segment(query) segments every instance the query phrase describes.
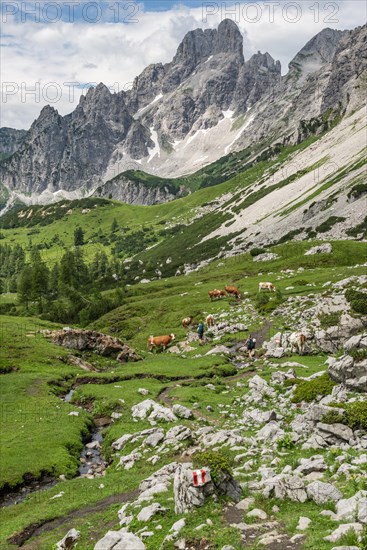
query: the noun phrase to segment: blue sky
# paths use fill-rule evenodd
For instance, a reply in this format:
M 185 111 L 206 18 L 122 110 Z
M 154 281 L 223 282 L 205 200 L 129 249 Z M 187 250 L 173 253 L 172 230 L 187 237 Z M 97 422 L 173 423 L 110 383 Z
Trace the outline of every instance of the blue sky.
M 28 129 L 44 105 L 51 104 L 63 115 L 71 112 L 90 85 L 103 82 L 113 91 L 130 89 L 134 79 L 150 64 L 170 62 L 187 31 L 199 28 L 216 28 L 225 17 L 235 18 L 244 37 L 244 55 L 246 60 L 258 51 L 267 52 L 281 62 L 283 75 L 287 72 L 288 63 L 310 39 L 324 28 L 351 29 L 366 22 L 366 3 L 362 0 L 291 0 L 277 0 L 274 13 L 270 14 L 267 0 L 212 2 L 204 0 L 145 0 L 138 5 L 130 0 L 75 0 L 76 7 L 72 18 L 66 6 L 69 0 L 42 0 L 27 2 L 28 10 L 38 5 L 35 17 L 22 16 L 21 7 L 26 0 L 2 0 L 1 9 L 2 23 L 1 54 L 1 95 L 0 126 Z M 42 10 L 45 5 L 51 6 L 45 14 Z

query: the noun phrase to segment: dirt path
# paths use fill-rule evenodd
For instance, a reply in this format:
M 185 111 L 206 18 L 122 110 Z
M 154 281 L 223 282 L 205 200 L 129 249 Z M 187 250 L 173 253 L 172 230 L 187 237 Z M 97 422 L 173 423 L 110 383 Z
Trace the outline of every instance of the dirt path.
M 61 526 L 66 525 L 75 519 L 85 517 L 86 515 L 96 513 L 102 511 L 107 507 L 114 504 L 122 504 L 127 501 L 134 500 L 140 492 L 137 490 L 121 493 L 111 495 L 94 504 L 75 510 L 62 517 L 34 523 L 30 525 L 20 532 L 7 539 L 12 544 L 17 545 L 17 547 L 24 547 L 25 542 L 30 538 L 39 536 L 46 532 L 51 531 Z

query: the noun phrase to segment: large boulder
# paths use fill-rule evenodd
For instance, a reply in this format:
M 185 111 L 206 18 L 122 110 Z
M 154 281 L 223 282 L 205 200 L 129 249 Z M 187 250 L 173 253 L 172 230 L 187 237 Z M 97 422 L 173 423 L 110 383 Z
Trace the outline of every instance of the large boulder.
M 307 486 L 307 494 L 309 498 L 319 505 L 324 504 L 331 501 L 337 502 L 342 498 L 342 494 L 335 486 L 331 484 L 318 481 L 314 481 Z
M 178 465 L 174 478 L 174 490 L 175 512 L 177 514 L 181 514 L 194 507 L 197 507 L 203 505 L 207 497 L 215 492 L 215 488 L 210 476 L 210 469 L 205 470 L 206 474 L 204 483 L 200 486 L 194 486 L 194 477 L 191 463 L 187 463 Z
M 151 399 L 147 399 L 135 405 L 131 408 L 132 414 L 133 419 L 145 419 L 148 415 L 148 420 L 151 422 L 162 420 L 168 422 L 173 422 L 177 420 L 177 418 L 170 408 L 165 407 L 157 403 Z
M 65 330 L 53 331 L 47 334 L 52 340 L 56 344 L 66 348 L 75 349 L 82 351 L 87 350 L 91 350 L 103 356 L 110 356 L 116 358 L 122 362 L 133 361 L 137 361 L 141 359 L 132 348 L 123 343 L 118 339 L 105 334 L 90 330 L 74 329 L 63 329 Z
M 324 439 L 330 444 L 337 443 L 341 441 L 345 441 L 348 442 L 353 439 L 353 431 L 347 426 L 341 423 L 327 424 L 320 422 L 318 422 L 316 426 L 319 431 Z
M 298 474 L 308 475 L 313 472 L 324 472 L 327 468 L 323 455 L 315 455 L 307 459 L 302 458 L 300 461 L 300 465 L 296 468 L 294 472 Z
M 345 354 L 338 358 L 328 358 L 328 372 L 330 377 L 337 382 L 341 383 L 351 389 L 366 392 L 367 390 L 367 359 L 363 359 L 357 362 L 351 355 Z M 348 344 L 352 339 L 349 339 L 347 343 Z M 362 342 L 361 338 L 358 343 Z
M 68 531 L 68 533 L 57 543 L 56 548 L 56 550 L 70 550 L 75 544 L 79 538 L 80 536 L 80 532 L 75 529 L 72 529 Z
M 264 493 L 265 496 L 269 497 L 273 496 L 282 500 L 288 498 L 293 501 L 303 503 L 308 499 L 303 480 L 298 477 L 287 474 L 279 474 L 279 475 L 263 480 L 263 484 L 265 488 Z

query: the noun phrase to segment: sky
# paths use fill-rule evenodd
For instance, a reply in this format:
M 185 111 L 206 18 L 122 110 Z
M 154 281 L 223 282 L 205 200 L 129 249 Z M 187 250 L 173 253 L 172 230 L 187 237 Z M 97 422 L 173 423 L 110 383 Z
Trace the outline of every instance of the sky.
M 128 90 L 134 79 L 148 64 L 171 61 L 184 34 L 196 28 L 215 28 L 225 17 L 236 21 L 244 37 L 244 55 L 247 60 L 257 51 L 268 52 L 281 62 L 283 75 L 287 72 L 288 63 L 310 39 L 324 28 L 351 29 L 366 23 L 366 2 L 362 0 L 297 0 L 217 2 L 201 0 L 147 0 L 140 2 L 129 0 L 1 0 L 1 97 L 0 126 L 28 129 L 44 105 L 50 104 L 64 115 L 74 110 L 81 96 L 92 85 L 103 82 L 113 91 Z

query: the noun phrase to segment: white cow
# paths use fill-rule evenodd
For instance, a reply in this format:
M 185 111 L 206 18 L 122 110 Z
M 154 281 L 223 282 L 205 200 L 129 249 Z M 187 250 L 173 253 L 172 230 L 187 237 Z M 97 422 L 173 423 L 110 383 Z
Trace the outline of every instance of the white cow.
M 215 320 L 213 315 L 211 314 L 209 314 L 206 318 L 206 322 L 208 327 L 211 327 L 215 325 Z
M 305 334 L 304 334 L 300 332 L 293 332 L 289 337 L 289 343 L 291 347 L 291 351 L 293 352 L 297 352 L 299 355 L 303 355 L 305 346 L 306 338 Z
M 276 290 L 274 284 L 270 282 L 259 282 L 259 293 L 261 290 L 265 290 L 274 291 Z

